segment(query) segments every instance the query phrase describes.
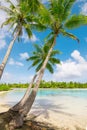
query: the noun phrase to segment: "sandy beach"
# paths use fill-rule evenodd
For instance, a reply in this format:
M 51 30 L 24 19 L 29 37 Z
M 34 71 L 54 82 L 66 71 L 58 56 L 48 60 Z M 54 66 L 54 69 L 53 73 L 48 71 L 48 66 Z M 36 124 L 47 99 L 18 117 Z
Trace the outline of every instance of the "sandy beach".
M 46 97 L 40 97 L 42 98 L 37 97 L 35 102 L 30 113 L 29 112 L 28 118 L 31 114 L 32 116 L 33 114 L 35 122 L 36 121 L 43 122 L 45 122 L 57 127 L 61 129 L 60 130 L 63 128 L 66 130 L 78 130 L 75 128 L 80 128 L 82 130 L 86 130 L 87 124 L 87 100 L 83 98 L 80 98 L 68 96 L 59 96 L 55 97 L 51 96 L 49 98 L 48 96 L 48 100 Z M 8 102 L 4 101 L 2 102 L 4 103 L 0 102 L 0 112 L 3 112 L 9 109 L 10 106 L 9 106 Z

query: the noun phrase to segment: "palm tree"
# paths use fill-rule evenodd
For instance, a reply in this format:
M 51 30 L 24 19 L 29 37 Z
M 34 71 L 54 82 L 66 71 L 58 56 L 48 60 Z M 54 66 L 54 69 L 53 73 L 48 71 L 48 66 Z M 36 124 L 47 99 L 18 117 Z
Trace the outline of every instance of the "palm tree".
M 27 61 L 32 61 L 32 65 L 28 68 L 30 69 L 30 68 L 35 66 L 37 68 L 35 69 L 37 73 L 41 68 L 46 58 L 50 48 L 51 47 L 47 44 L 42 45 L 44 46 L 37 45 L 39 44 L 34 44 L 35 50 L 34 52 L 33 50 L 32 56 L 27 59 Z M 55 64 L 59 64 L 60 62 L 60 60 L 56 58 L 55 57 L 56 54 L 60 54 L 61 53 L 57 50 L 53 50 L 51 54 L 48 62 L 46 66 L 46 69 L 51 73 L 53 73 L 54 72 L 53 67 Z
M 32 29 L 34 28 L 43 29 L 46 27 L 42 25 L 39 19 L 36 18 L 34 14 L 37 14 L 35 13 L 41 9 L 42 11 L 44 7 L 38 0 L 30 1 L 32 0 L 23 1 L 22 0 L 16 5 L 15 5 L 10 1 L 12 0 L 6 0 L 10 5 L 10 7 L 8 8 L 4 6 L 1 6 L 0 4 L 0 9 L 6 12 L 8 16 L 8 18 L 6 20 L 1 26 L 2 27 L 5 25 L 10 25 L 10 28 L 8 28 L 13 30 L 12 36 L 13 34 L 13 38 L 11 42 L 8 47 L 7 51 L 4 57 L 1 65 L 0 66 L 0 79 L 1 79 L 3 72 L 7 62 L 12 49 L 16 39 L 18 38 L 19 39 L 22 34 L 23 30 L 25 30 L 29 37 L 30 39 L 32 36 Z M 39 7 L 41 8 L 38 8 Z
M 81 15 L 82 14 L 78 15 L 71 15 L 71 8 L 73 5 L 75 1 L 76 0 L 61 0 L 63 1 L 57 0 L 49 0 L 48 6 L 46 7 L 48 7 L 49 15 L 50 20 L 48 28 L 49 27 L 51 31 L 51 33 L 47 36 L 46 41 L 46 42 L 50 47 L 50 48 L 41 67 L 40 68 L 40 69 L 33 78 L 32 81 L 25 94 L 21 101 L 22 102 L 21 104 L 22 106 L 18 109 L 17 110 L 17 106 L 12 108 L 12 110 L 16 111 L 16 110 L 23 114 L 25 116 L 30 110 L 35 99 L 38 89 L 39 86 L 43 76 L 45 69 L 46 68 L 52 52 L 53 50 L 54 45 L 55 47 L 57 36 L 58 38 L 59 34 L 62 34 L 64 36 L 66 36 L 78 41 L 79 43 L 79 39 L 76 36 L 71 33 L 70 33 L 65 30 L 76 28 L 82 25 L 86 25 L 87 23 L 87 16 Z M 46 18 L 45 18 L 43 14 L 41 17 L 41 21 L 42 19 L 43 23 L 45 23 L 47 22 L 48 23 Z M 32 86 L 35 80 L 36 80 L 35 85 L 34 83 L 34 87 L 31 92 L 30 89 Z M 40 63 L 39 60 L 34 62 L 39 62 L 38 64 L 40 64 Z M 32 65 L 35 66 L 33 65 L 37 63 L 33 63 Z M 46 22 L 45 21 L 46 19 Z
M 83 25 L 87 24 L 87 16 L 81 15 L 71 15 L 71 8 L 73 5 L 75 1 L 76 0 L 49 0 L 47 8 L 48 8 L 49 13 L 49 17 L 44 17 L 47 15 L 41 15 L 40 17 L 41 22 L 49 24 L 48 23 L 50 17 L 49 27 L 51 31 L 52 32 L 48 35 L 46 43 L 49 44 L 50 48 L 42 65 L 42 67 L 40 67 L 40 69 L 33 78 L 24 96 L 20 102 L 8 111 L 10 111 L 14 114 L 15 112 L 15 118 L 11 118 L 13 117 L 11 116 L 10 124 L 14 124 L 13 125 L 14 128 L 22 125 L 23 123 L 23 119 L 31 109 L 33 103 L 35 99 L 39 86 L 43 76 L 44 72 L 53 50 L 54 45 L 55 47 L 57 36 L 59 36 L 59 34 L 64 34 L 62 35 L 67 36 L 78 41 L 80 40 L 75 36 L 72 34 L 67 32 L 66 30 L 76 28 L 82 25 Z M 30 89 L 32 86 L 34 82 L 35 81 L 34 87 L 30 92 Z M 47 14 L 43 11 L 41 12 L 39 12 L 39 14 L 42 13 Z M 19 106 L 21 107 L 16 107 Z

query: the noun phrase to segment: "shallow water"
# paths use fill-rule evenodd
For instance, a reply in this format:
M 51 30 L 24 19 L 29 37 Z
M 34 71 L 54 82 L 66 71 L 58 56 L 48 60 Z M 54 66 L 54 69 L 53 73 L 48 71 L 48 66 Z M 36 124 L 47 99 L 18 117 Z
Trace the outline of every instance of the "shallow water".
M 57 100 L 57 97 L 70 97 L 82 99 L 87 99 L 87 89 L 39 89 L 37 96 L 36 100 L 37 99 L 46 98 L 51 99 L 49 98 L 53 99 L 51 98 L 56 98 Z M 8 102 L 9 104 L 13 104 L 18 101 L 22 98 L 26 90 L 27 89 L 16 89 L 6 92 L 0 94 L 0 102 Z

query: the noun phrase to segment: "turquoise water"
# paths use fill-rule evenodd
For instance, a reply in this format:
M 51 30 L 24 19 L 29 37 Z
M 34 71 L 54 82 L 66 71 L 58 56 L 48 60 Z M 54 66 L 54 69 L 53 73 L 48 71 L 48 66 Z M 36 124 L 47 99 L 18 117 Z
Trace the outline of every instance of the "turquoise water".
M 47 97 L 50 96 L 48 97 L 53 96 L 68 96 L 82 98 L 87 98 L 87 89 L 39 89 L 37 96 L 38 97 Z M 14 99 L 12 98 L 17 99 L 18 99 L 22 98 L 26 90 L 27 89 L 15 89 L 13 90 L 0 95 L 0 100 L 2 97 L 5 98 L 10 99 L 10 98 Z
M 43 89 L 45 90 L 39 90 L 38 92 L 38 96 L 69 96 L 81 98 L 87 98 L 87 89 L 49 89 L 51 90 L 47 89 L 49 90 Z
M 66 96 L 71 97 L 85 99 L 87 99 L 87 89 L 39 89 L 37 96 L 36 100 L 37 99 L 42 99 L 43 98 L 52 99 L 56 97 L 56 99 L 60 97 L 68 97 Z M 0 102 L 3 103 L 4 101 L 8 103 L 6 104 L 12 104 L 10 105 L 14 104 L 20 100 L 23 96 L 26 90 L 27 89 L 16 89 L 0 94 Z

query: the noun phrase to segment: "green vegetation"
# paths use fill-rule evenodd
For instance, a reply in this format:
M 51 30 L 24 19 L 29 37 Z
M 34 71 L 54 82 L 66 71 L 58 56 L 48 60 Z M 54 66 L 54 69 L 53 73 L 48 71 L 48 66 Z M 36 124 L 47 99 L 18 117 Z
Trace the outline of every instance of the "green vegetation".
M 42 82 L 41 80 L 40 87 L 41 88 L 65 88 L 63 89 L 72 88 L 70 89 L 75 88 L 87 88 L 87 83 L 83 83 L 71 82 L 65 83 L 67 82 L 54 82 L 52 81 L 46 82 L 43 80 Z M 14 83 L 16 84 L 0 84 L 0 91 L 6 91 L 10 90 L 14 88 L 27 88 L 28 87 L 28 83 L 24 84 L 20 83 L 18 84 Z
M 27 61 L 32 61 L 33 62 L 31 66 L 28 68 L 35 67 L 36 67 L 36 72 L 38 72 L 41 68 L 48 54 L 50 47 L 50 45 L 46 43 L 42 46 L 38 45 L 39 44 L 34 44 L 35 51 L 33 51 L 32 56 L 27 59 Z M 46 66 L 46 69 L 51 73 L 55 72 L 54 71 L 53 66 L 60 63 L 60 60 L 57 58 L 55 58 L 55 54 L 56 55 L 61 53 L 57 50 L 52 50 L 51 54 L 49 58 L 49 60 Z

